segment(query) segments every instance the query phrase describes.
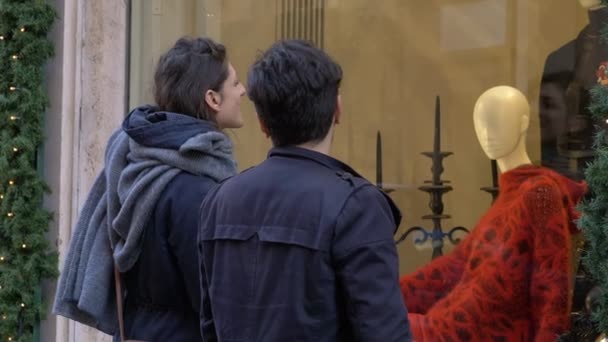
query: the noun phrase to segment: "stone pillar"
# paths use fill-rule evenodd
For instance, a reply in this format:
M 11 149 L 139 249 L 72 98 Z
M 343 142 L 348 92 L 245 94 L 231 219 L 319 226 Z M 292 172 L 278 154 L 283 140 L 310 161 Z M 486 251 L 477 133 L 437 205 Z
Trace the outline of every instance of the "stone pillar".
M 113 131 L 117 128 L 125 115 L 126 99 L 127 4 L 126 0 L 87 1 L 83 0 L 54 0 L 59 17 L 51 37 L 55 43 L 56 57 L 49 63 L 47 79 L 51 105 L 46 116 L 46 139 L 44 153 L 44 176 L 53 192 L 45 198 L 45 206 L 54 213 L 54 221 L 50 228 L 50 239 L 56 243 L 60 256 L 60 267 L 62 267 L 71 235 L 78 213 L 95 178 L 102 168 L 106 142 Z M 100 333 L 93 329 L 50 314 L 51 304 L 47 320 L 43 322 L 41 334 L 42 341 L 78 342 L 83 341 L 112 341 L 110 337 Z M 55 283 L 44 285 L 43 297 L 50 305 L 54 297 Z

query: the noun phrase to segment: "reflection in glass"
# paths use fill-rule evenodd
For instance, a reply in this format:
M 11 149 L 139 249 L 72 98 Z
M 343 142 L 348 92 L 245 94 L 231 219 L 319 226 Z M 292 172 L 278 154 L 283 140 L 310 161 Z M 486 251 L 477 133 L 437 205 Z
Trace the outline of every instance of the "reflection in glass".
M 542 154 L 543 164 L 554 169 L 563 174 L 576 179 L 582 179 L 585 166 L 593 157 L 593 138 L 598 129 L 604 129 L 608 126 L 605 122 L 594 120 L 589 112 L 590 98 L 589 92 L 596 84 L 608 84 L 608 63 L 607 46 L 600 38 L 602 23 L 608 19 L 608 7 L 588 9 L 589 24 L 578 34 L 577 38 L 565 44 L 549 54 L 545 63 L 540 92 L 539 111 L 541 128 Z

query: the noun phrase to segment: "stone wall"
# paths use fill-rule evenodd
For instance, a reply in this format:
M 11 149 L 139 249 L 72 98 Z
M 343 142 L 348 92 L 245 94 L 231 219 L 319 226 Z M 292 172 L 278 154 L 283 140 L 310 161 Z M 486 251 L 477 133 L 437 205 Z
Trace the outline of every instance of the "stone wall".
M 105 145 L 110 135 L 119 125 L 125 114 L 126 106 L 127 2 L 123 0 L 87 1 L 81 0 L 54 0 L 59 16 L 51 37 L 55 43 L 56 56 L 48 65 L 48 86 L 50 98 L 50 107 L 46 116 L 46 141 L 44 151 L 44 175 L 52 191 L 45 199 L 45 206 L 54 213 L 54 221 L 50 228 L 49 238 L 55 242 L 60 254 L 60 266 L 63 262 L 77 215 L 96 176 L 102 168 Z M 42 341 L 78 342 L 83 341 L 111 341 L 110 337 L 69 320 L 50 314 L 56 282 L 50 282 L 44 286 L 43 295 L 49 306 L 49 313 L 41 328 Z

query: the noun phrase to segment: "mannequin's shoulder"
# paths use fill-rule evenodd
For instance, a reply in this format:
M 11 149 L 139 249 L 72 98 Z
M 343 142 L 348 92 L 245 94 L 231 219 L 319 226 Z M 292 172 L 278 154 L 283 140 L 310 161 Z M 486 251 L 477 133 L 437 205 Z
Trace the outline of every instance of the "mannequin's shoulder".
M 522 186 L 522 194 L 521 199 L 527 211 L 533 214 L 532 216 L 536 219 L 542 221 L 560 212 L 563 207 L 562 193 L 559 184 L 549 176 L 541 175 L 528 179 Z
M 540 174 L 531 177 L 527 179 L 523 182 L 521 188 L 530 191 L 540 187 L 558 187 L 558 183 L 550 175 L 544 174 Z
M 520 188 L 523 193 L 530 193 L 528 192 L 536 193 L 550 190 L 552 189 L 559 190 L 559 184 L 555 179 L 548 175 L 541 174 L 531 177 L 523 182 Z

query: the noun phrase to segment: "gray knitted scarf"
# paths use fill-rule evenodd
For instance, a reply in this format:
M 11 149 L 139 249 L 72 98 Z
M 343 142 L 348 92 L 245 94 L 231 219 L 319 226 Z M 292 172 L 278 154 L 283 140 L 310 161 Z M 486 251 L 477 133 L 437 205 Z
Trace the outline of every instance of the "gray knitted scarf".
M 232 144 L 224 134 L 216 131 L 209 131 L 192 136 L 176 150 L 143 146 L 136 143 L 122 129 L 113 134 L 109 141 L 105 157 L 105 168 L 97 178 L 85 202 L 74 230 L 69 249 L 59 281 L 54 306 L 54 313 L 88 325 L 111 335 L 117 330 L 117 321 L 113 275 L 114 261 L 121 272 L 127 272 L 136 262 L 140 254 L 143 234 L 161 193 L 169 182 L 181 171 L 208 177 L 218 181 L 235 174 L 237 170 L 232 153 Z

